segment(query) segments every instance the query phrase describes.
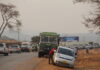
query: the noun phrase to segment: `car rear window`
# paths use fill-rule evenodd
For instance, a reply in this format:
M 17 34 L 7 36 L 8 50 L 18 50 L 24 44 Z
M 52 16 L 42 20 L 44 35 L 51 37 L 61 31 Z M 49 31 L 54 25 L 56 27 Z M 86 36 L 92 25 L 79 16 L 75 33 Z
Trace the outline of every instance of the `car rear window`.
M 61 48 L 59 48 L 58 51 L 58 53 L 66 55 L 73 56 L 74 57 L 75 56 L 73 51 L 67 49 Z
M 12 46 L 12 48 L 18 48 L 18 46 Z

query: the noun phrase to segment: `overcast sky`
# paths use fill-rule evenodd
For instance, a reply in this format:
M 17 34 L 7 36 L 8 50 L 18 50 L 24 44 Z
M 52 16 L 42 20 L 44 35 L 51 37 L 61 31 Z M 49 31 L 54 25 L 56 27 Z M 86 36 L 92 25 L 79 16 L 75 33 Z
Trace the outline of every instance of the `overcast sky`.
M 17 6 L 17 8 L 19 11 L 21 16 L 20 17 L 22 21 L 23 26 L 22 27 L 22 32 L 24 32 L 26 34 L 36 34 L 40 32 L 45 32 L 45 31 L 49 32 L 66 33 L 87 33 L 88 31 L 88 29 L 81 23 L 83 20 L 83 15 L 87 15 L 87 12 L 91 10 L 91 9 L 88 5 L 78 4 L 73 4 L 73 0 L 1 0 L 1 2 L 6 3 L 11 3 Z

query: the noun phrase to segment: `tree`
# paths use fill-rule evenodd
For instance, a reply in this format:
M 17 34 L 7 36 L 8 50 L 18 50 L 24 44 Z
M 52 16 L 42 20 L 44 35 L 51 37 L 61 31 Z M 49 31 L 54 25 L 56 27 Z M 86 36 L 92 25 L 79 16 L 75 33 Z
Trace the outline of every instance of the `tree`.
M 38 36 L 33 36 L 32 38 L 32 42 L 35 43 L 39 44 L 40 40 L 40 37 Z
M 13 28 L 13 26 L 15 23 L 17 27 L 18 24 L 20 27 L 21 23 L 19 25 L 18 23 L 18 19 L 19 13 L 16 9 L 15 11 L 16 6 L 9 4 L 8 5 L 0 3 L 0 10 L 2 19 L 2 23 L 0 27 L 0 38 L 3 33 L 6 27 L 8 26 L 8 28 Z M 12 23 L 13 23 L 13 24 L 12 25 Z
M 86 27 L 90 28 L 94 28 L 91 30 L 94 31 L 96 30 L 96 33 L 100 33 L 100 0 L 74 0 L 75 3 L 80 3 L 81 2 L 85 3 L 89 3 L 95 6 L 94 14 L 93 12 L 90 12 L 90 16 L 86 18 L 85 16 L 84 18 L 85 21 L 82 23 L 84 23 Z M 91 16 L 92 16 L 92 17 L 91 18 Z

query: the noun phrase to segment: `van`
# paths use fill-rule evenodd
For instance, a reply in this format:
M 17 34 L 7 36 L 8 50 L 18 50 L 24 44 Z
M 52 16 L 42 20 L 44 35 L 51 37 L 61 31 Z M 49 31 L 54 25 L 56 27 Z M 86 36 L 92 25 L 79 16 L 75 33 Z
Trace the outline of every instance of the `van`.
M 9 55 L 9 51 L 6 44 L 4 43 L 0 43 L 0 54 L 5 54 L 3 55 L 8 56 Z

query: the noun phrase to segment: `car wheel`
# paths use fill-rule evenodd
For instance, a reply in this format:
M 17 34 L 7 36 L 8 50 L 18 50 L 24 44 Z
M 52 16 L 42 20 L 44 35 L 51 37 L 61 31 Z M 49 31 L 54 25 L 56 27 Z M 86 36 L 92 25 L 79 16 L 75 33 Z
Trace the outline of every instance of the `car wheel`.
M 69 67 L 72 69 L 74 69 L 74 66 Z
M 16 52 L 19 54 L 22 52 L 20 51 Z
M 53 65 L 55 65 L 57 64 L 53 62 Z

